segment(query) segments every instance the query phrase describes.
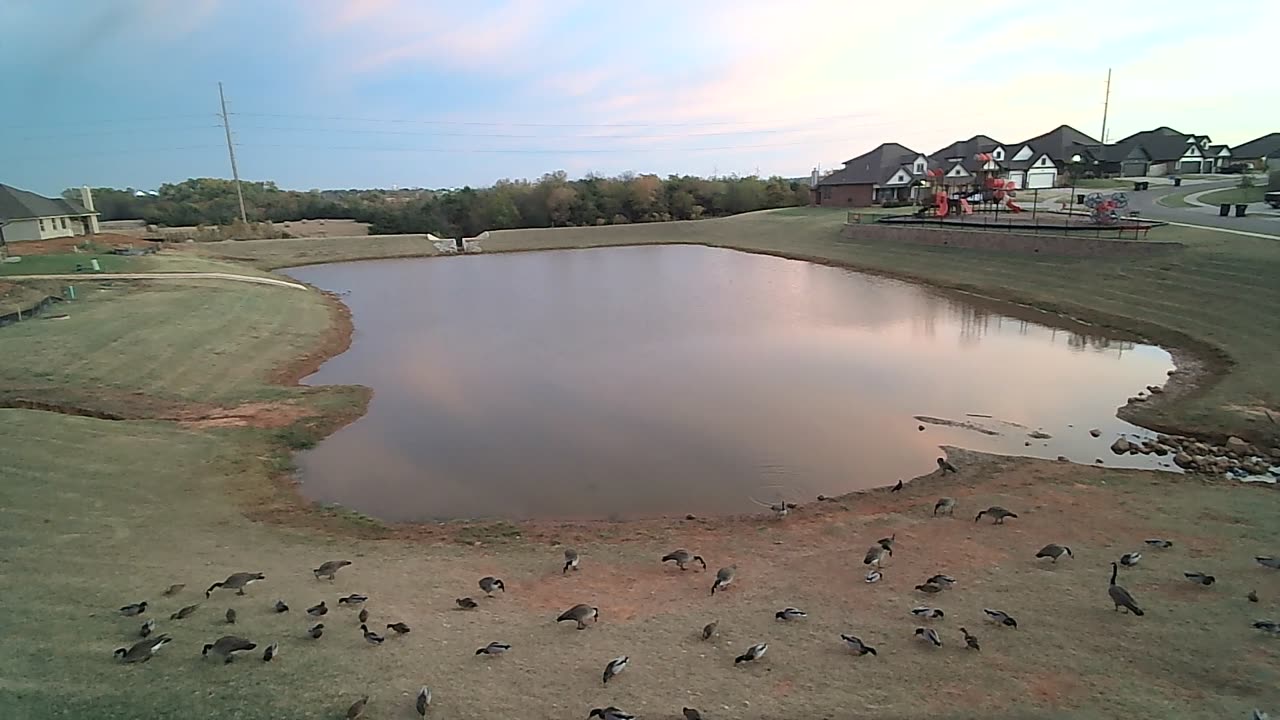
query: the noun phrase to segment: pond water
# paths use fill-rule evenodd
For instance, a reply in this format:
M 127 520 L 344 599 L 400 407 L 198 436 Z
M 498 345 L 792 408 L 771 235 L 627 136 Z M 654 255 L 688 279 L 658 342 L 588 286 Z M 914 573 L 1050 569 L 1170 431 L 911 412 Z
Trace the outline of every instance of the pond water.
M 1125 466 L 1155 467 L 1169 458 L 1112 455 L 1107 448 L 1118 434 L 1150 435 L 1115 416 L 1128 397 L 1165 380 L 1172 358 L 1161 348 L 1083 334 L 1010 317 L 1018 308 L 984 306 L 973 298 L 827 266 L 700 246 L 671 245 L 373 261 L 294 268 L 290 276 L 344 294 L 356 327 L 352 347 L 306 380 L 310 384 L 363 384 L 375 389 L 367 414 L 298 457 L 304 495 L 393 521 L 482 517 L 580 519 L 762 511 L 755 502 L 798 501 L 883 485 L 931 471 L 943 445 Z M 916 420 L 917 416 L 972 423 L 996 434 Z M 1053 437 L 1032 440 L 1033 430 Z

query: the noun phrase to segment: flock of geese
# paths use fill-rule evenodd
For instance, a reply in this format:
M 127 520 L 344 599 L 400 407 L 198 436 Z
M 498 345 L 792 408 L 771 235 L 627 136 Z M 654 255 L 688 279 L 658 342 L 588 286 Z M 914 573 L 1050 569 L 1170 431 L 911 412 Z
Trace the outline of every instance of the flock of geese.
M 158 633 L 155 618 L 143 620 L 135 644 L 115 650 L 114 656 L 124 663 L 146 663 L 174 639 L 167 633 Z M 1112 563 L 1107 592 L 1114 609 L 1142 618 L 1144 612 L 1133 595 L 1118 583 L 1120 567 L 1132 568 L 1142 560 L 1142 552 L 1128 552 Z M 204 644 L 201 653 L 205 657 L 213 656 L 229 664 L 238 656 L 258 650 L 259 645 L 243 636 L 228 634 Z M 942 648 L 945 640 L 931 622 L 945 619 L 945 611 L 925 604 L 909 610 L 913 618 L 931 623 L 914 627 L 912 637 L 929 648 Z M 874 583 L 883 578 L 883 565 L 893 554 L 897 533 L 880 539 L 865 552 L 863 563 L 870 567 L 864 581 Z M 337 598 L 337 605 L 360 609 L 356 617 L 363 640 L 372 645 L 382 645 L 387 637 L 368 628 L 369 613 L 363 606 L 369 597 L 358 593 Z M 266 579 L 262 572 L 237 572 L 205 589 L 206 601 L 218 590 L 232 590 L 241 597 L 251 585 Z M 580 631 L 600 621 L 600 608 L 580 603 L 560 613 L 555 622 L 573 622 Z M 682 572 L 695 562 L 706 572 L 707 564 L 702 557 L 681 547 L 661 557 L 663 563 L 673 562 Z M 304 611 L 311 620 L 305 636 L 319 641 L 326 627 L 320 620 L 330 611 L 324 600 Z M 936 574 L 914 588 L 925 596 L 933 596 L 954 586 L 957 580 L 945 574 Z M 712 596 L 729 588 L 737 578 L 736 564 L 718 569 L 709 587 Z M 838 639 L 855 656 L 878 655 L 877 649 L 851 633 L 842 633 Z M 997 628 L 1018 629 L 1017 619 L 1001 609 L 982 608 L 983 617 Z M 1048 543 L 1034 557 L 1056 563 L 1075 556 L 1069 546 Z M 734 666 L 760 661 L 770 648 L 766 641 L 751 645 L 734 658 Z M 353 563 L 346 560 L 329 560 L 312 571 L 316 580 L 334 580 L 338 572 Z M 588 717 L 606 720 L 633 720 L 636 716 L 614 706 L 591 708 Z M 1018 515 L 998 505 L 978 511 L 974 523 L 987 516 L 995 526 Z M 604 686 L 628 668 L 630 657 L 621 656 L 607 662 L 601 678 Z M 782 623 L 803 622 L 809 613 L 795 607 L 786 607 L 774 612 L 774 619 Z M 431 706 L 432 690 L 424 685 L 415 696 L 415 711 L 425 719 Z M 507 591 L 503 580 L 487 575 L 477 583 L 486 596 Z M 475 655 L 499 656 L 513 649 L 509 643 L 493 641 L 475 651 Z M 1198 571 L 1185 571 L 1185 580 L 1205 588 L 1215 585 L 1215 576 Z M 362 718 L 371 698 L 366 695 L 354 701 L 345 713 L 347 720 Z M 137 618 L 147 614 L 150 606 L 145 600 L 120 607 L 120 615 Z M 580 557 L 574 549 L 565 549 L 562 574 L 580 570 Z M 933 516 L 954 515 L 956 499 L 944 497 L 935 502 Z M 962 625 L 959 629 L 966 650 L 981 652 L 981 640 Z M 1258 620 L 1252 624 L 1256 630 L 1280 636 L 1280 620 Z M 193 616 L 202 605 L 198 603 L 181 607 L 168 617 L 173 623 Z M 260 660 L 271 663 L 280 653 L 280 642 L 272 642 L 263 649 Z M 1280 570 L 1280 557 L 1256 556 L 1256 562 L 1267 569 Z M 1143 542 L 1157 552 L 1174 546 L 1170 540 L 1155 538 Z M 454 603 L 463 612 L 480 606 L 473 597 L 459 597 Z M 412 631 L 404 622 L 389 622 L 385 629 L 400 636 Z M 718 633 L 718 622 L 711 622 L 701 630 L 701 638 L 706 641 Z M 681 710 L 686 720 L 703 720 L 699 710 L 686 707 Z M 168 598 L 176 595 L 186 587 L 176 583 L 161 593 Z M 793 505 L 785 502 L 772 507 L 780 519 Z M 237 624 L 236 610 L 228 609 L 224 615 L 227 626 Z M 943 458 L 937 460 L 943 472 L 955 472 L 955 467 Z M 281 599 L 272 608 L 277 614 L 291 611 Z M 1256 590 L 1246 596 L 1250 602 L 1259 602 Z M 1265 718 L 1267 714 L 1254 710 L 1254 718 Z M 890 491 L 901 491 L 901 482 Z

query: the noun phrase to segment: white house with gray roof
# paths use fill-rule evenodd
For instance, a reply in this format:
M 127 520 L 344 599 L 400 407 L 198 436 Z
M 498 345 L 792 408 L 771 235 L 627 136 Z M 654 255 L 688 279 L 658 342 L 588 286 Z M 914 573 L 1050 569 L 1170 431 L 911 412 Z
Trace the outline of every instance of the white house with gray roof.
M 98 233 L 98 212 L 94 212 L 91 192 L 85 187 L 80 191 L 83 205 L 61 198 L 48 198 L 0 183 L 0 243 L 11 243 L 52 239 Z

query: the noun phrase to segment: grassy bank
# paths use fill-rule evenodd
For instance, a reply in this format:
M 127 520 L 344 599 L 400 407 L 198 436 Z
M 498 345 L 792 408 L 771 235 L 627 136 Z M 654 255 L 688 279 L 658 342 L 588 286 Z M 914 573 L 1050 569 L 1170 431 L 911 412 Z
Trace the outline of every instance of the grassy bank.
M 1254 187 L 1236 187 L 1213 191 L 1200 196 L 1197 200 L 1208 205 L 1215 205 L 1223 203 L 1236 204 L 1242 204 L 1262 202 L 1266 191 L 1266 187 L 1256 186 Z

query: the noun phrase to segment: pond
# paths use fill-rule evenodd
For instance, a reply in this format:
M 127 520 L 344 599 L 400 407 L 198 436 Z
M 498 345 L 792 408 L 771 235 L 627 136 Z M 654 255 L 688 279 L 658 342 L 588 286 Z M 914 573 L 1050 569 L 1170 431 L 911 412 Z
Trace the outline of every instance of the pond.
M 1107 448 L 1119 434 L 1149 438 L 1150 434 L 1115 417 L 1127 398 L 1166 379 L 1171 355 L 1157 347 L 1055 328 L 1010 316 L 1021 309 L 828 266 L 702 246 L 670 245 L 372 261 L 293 268 L 290 276 L 344 295 L 356 328 L 352 346 L 305 381 L 309 384 L 363 384 L 375 390 L 367 414 L 298 457 L 304 495 L 395 522 L 462 518 L 569 519 L 704 515 L 761 511 L 758 502 L 803 501 L 892 483 L 934 470 L 940 444 L 997 452 L 1132 467 L 1168 466 L 1168 457 L 1112 455 Z

